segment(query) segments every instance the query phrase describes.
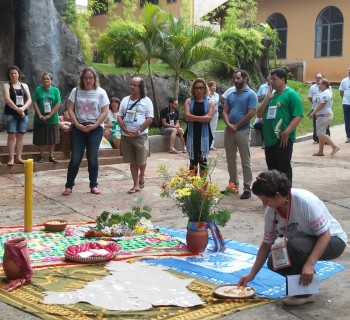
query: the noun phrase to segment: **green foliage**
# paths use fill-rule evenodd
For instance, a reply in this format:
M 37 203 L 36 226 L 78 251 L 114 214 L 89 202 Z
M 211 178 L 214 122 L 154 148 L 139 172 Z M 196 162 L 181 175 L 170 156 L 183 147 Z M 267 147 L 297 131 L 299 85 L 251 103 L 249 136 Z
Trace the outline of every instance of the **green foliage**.
M 237 28 L 229 31 L 224 29 L 220 34 L 217 41 L 217 47 L 219 51 L 223 52 L 232 65 L 235 61 L 239 68 L 244 68 L 245 70 L 247 66 L 252 63 L 255 58 L 261 55 L 263 48 L 262 41 L 263 35 L 257 30 L 253 28 L 247 29 L 241 29 Z M 226 70 L 231 74 L 232 70 Z
M 98 51 L 105 57 L 112 56 L 114 60 L 116 66 L 125 67 L 133 67 L 136 56 L 136 44 L 138 43 L 137 36 L 141 34 L 141 28 L 139 24 L 128 21 L 125 21 L 119 18 L 117 20 L 109 25 L 106 31 L 102 33 L 97 42 Z
M 131 207 L 131 210 L 123 214 L 119 213 L 120 212 L 112 213 L 106 211 L 102 212 L 102 214 L 96 218 L 95 223 L 96 221 L 96 230 L 102 230 L 106 227 L 110 227 L 117 224 L 126 224 L 132 230 L 133 230 L 142 217 L 149 219 L 151 218 L 151 209 L 148 205 L 142 206 L 142 198 L 135 198 L 135 205 Z
M 92 10 L 87 10 L 83 12 L 77 12 L 76 5 L 74 0 L 67 0 L 66 4 L 67 8 L 62 17 L 63 20 L 72 31 L 74 31 L 79 40 L 80 40 L 82 52 L 84 57 L 87 62 L 92 62 L 92 48 L 91 35 L 90 37 L 91 31 L 89 21 L 89 19 L 92 14 Z M 89 5 L 97 1 L 95 0 L 89 0 Z

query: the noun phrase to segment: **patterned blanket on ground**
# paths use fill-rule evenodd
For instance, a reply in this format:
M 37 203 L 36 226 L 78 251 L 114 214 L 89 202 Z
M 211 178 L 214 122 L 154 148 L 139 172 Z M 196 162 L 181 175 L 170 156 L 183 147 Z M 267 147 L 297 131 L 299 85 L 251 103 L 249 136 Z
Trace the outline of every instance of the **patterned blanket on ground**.
M 87 238 L 76 236 L 66 236 L 64 232 L 49 232 L 45 231 L 43 226 L 39 225 L 33 227 L 33 232 L 28 233 L 24 232 L 23 227 L 0 227 L 0 257 L 3 257 L 4 247 L 3 243 L 6 239 L 14 237 L 25 237 L 28 241 L 28 247 L 30 255 L 32 267 L 42 267 L 55 266 L 65 264 L 77 264 L 66 261 L 64 257 L 64 252 L 69 245 L 78 245 L 87 242 L 96 242 L 105 243 L 105 240 L 98 238 Z M 121 248 L 114 260 L 121 260 L 133 258 L 161 256 L 185 256 L 192 255 L 184 244 L 179 240 L 161 232 L 155 232 L 131 237 L 113 238 L 119 244 Z M 80 226 L 69 225 L 72 229 Z M 81 224 L 86 228 L 88 224 Z M 2 258 L 0 262 L 0 267 L 2 267 Z
M 254 245 L 226 239 L 226 250 L 224 253 L 220 252 L 215 253 L 210 251 L 210 247 L 214 246 L 212 239 L 207 250 L 201 257 L 181 258 L 170 258 L 151 260 L 148 263 L 160 264 L 178 272 L 183 273 L 191 277 L 200 278 L 218 285 L 233 283 L 237 283 L 240 277 L 248 273 L 254 263 L 258 249 L 258 247 Z M 278 298 L 286 294 L 286 286 L 285 277 L 269 270 L 265 264 L 254 280 L 248 284 L 256 289 L 257 294 L 270 298 Z M 319 261 L 316 265 L 316 271 L 320 279 L 323 280 L 345 269 L 344 265 L 329 261 Z M 184 230 L 180 230 L 161 228 L 160 231 L 180 239 L 181 241 L 185 242 L 186 234 Z
M 156 320 L 197 320 L 216 319 L 230 314 L 234 312 L 243 310 L 270 302 L 271 300 L 256 297 L 252 299 L 236 300 L 217 299 L 212 296 L 212 289 L 215 285 L 199 279 L 195 279 L 189 286 L 190 290 L 198 294 L 206 303 L 202 305 L 191 308 L 173 307 L 158 307 L 143 311 L 111 311 L 104 309 L 98 308 L 86 303 L 81 303 L 66 305 L 53 305 L 41 303 L 44 291 L 66 291 L 75 290 L 81 288 L 89 281 L 100 279 L 109 274 L 103 265 L 81 265 L 77 266 L 69 266 L 40 269 L 35 271 L 32 279 L 32 283 L 21 287 L 10 293 L 4 290 L 5 283 L 0 281 L 0 301 L 13 306 L 23 311 L 31 313 L 43 319 L 58 319 L 62 320 L 79 319 L 133 319 Z M 175 274 L 182 278 L 186 278 L 187 276 L 179 274 Z

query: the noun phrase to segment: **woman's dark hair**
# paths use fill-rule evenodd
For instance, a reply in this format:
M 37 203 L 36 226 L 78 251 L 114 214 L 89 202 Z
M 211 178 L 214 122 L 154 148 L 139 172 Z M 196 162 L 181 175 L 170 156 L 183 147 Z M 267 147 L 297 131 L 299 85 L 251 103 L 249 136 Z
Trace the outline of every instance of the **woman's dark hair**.
M 111 110 L 111 105 L 113 101 L 116 102 L 117 102 L 119 108 L 121 101 L 120 99 L 116 97 L 112 97 L 111 99 L 110 97 L 110 103 L 109 107 Z
M 210 88 L 214 85 L 216 85 L 216 82 L 214 81 L 209 81 L 208 84 L 209 89 Z
M 204 79 L 200 78 L 196 78 L 198 79 L 195 79 L 191 86 L 190 93 L 192 97 L 195 97 L 195 87 L 197 83 L 200 83 L 205 87 L 204 94 L 206 97 L 209 93 L 209 89 Z
M 44 74 L 43 72 L 42 78 L 43 80 L 44 76 L 49 76 L 50 80 L 53 81 L 53 77 L 51 73 L 47 72 L 45 72 Z
M 22 73 L 20 69 L 15 65 L 11 66 L 10 66 L 7 71 L 7 74 L 8 80 L 12 80 L 10 78 L 10 71 L 14 70 L 18 70 L 17 71 L 19 75 L 19 78 L 18 78 L 20 81 L 22 74 Z
M 286 175 L 276 170 L 272 170 L 270 171 L 265 171 L 260 173 L 256 178 L 252 186 L 252 191 L 254 195 L 260 196 L 271 197 L 275 197 L 277 193 L 281 194 L 284 197 L 288 195 L 292 186 Z
M 91 67 L 85 67 L 83 71 L 81 73 L 79 80 L 78 87 L 83 90 L 85 90 L 85 86 L 83 80 L 84 77 L 86 72 L 90 71 L 93 75 L 94 79 L 94 89 L 96 89 L 98 88 L 100 84 L 99 83 L 99 79 L 95 70 Z
M 328 80 L 327 79 L 324 79 L 320 80 L 319 84 L 320 83 L 326 86 L 326 88 L 329 88 L 330 86 L 330 84 Z

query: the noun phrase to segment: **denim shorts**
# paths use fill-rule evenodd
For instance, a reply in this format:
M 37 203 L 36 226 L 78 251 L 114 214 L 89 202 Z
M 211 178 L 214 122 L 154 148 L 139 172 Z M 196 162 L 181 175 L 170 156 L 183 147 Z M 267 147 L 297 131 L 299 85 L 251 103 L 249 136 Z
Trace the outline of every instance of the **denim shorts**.
M 8 134 L 19 133 L 23 133 L 23 134 L 27 132 L 28 116 L 28 115 L 23 116 L 25 117 L 21 117 L 18 115 L 14 115 L 4 114 L 4 116 L 6 123 L 6 129 Z

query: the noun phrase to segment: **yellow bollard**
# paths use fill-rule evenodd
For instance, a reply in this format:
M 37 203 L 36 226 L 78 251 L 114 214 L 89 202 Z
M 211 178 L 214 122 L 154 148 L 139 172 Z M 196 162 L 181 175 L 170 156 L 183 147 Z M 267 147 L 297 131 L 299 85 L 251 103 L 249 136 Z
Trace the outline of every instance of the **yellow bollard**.
M 33 206 L 33 159 L 29 159 L 24 161 L 25 175 L 25 198 L 24 219 L 24 231 L 27 232 L 32 232 L 33 220 L 32 212 Z

